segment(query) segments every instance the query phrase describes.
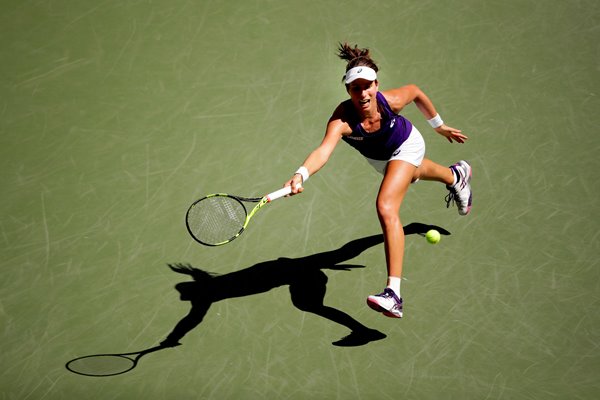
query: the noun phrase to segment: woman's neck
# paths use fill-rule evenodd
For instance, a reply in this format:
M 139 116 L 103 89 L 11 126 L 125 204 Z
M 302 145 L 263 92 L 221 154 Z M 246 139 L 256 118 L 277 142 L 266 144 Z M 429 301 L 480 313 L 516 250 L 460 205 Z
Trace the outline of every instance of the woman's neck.
M 359 110 L 359 112 L 360 116 L 363 121 L 376 122 L 380 120 L 381 119 L 381 115 L 379 111 L 377 102 L 375 99 L 375 101 L 371 103 L 368 109 L 363 110 Z

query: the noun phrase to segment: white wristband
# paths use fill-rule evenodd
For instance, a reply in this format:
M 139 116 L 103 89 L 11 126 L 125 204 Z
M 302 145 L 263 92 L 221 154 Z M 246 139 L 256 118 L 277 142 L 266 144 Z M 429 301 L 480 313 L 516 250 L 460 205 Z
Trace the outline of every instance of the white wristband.
M 443 125 L 444 123 L 439 114 L 436 114 L 434 117 L 426 121 L 430 124 L 430 126 L 435 129 Z
M 302 176 L 303 182 L 306 182 L 309 178 L 309 173 L 306 167 L 302 166 L 298 168 L 298 169 L 295 173 L 295 174 L 299 174 Z

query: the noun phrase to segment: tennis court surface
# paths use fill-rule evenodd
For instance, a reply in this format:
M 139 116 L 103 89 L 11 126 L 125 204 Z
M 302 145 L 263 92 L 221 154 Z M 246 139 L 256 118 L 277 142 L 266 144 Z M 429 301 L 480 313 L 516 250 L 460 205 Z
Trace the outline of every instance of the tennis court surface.
M 0 18 L 0 253 L 0 399 L 36 400 L 47 399 L 597 399 L 600 395 L 600 264 L 598 150 L 600 2 L 516 1 L 266 1 L 191 2 L 178 0 L 71 2 L 70 1 L 4 1 Z M 447 124 L 461 129 L 471 138 L 465 145 L 450 144 L 433 132 L 414 105 L 403 112 L 424 134 L 430 159 L 449 165 L 464 157 L 473 165 L 474 211 L 466 218 L 445 207 L 443 186 L 422 181 L 412 186 L 401 211 L 407 231 L 403 284 L 404 319 L 387 319 L 365 306 L 366 296 L 381 291 L 387 274 L 374 202 L 381 177 L 353 150 L 341 142 L 328 165 L 308 182 L 302 195 L 275 201 L 256 215 L 247 231 L 232 243 L 218 248 L 201 247 L 188 236 L 183 218 L 190 203 L 214 191 L 256 197 L 279 188 L 320 141 L 332 110 L 347 97 L 341 82 L 345 64 L 334 55 L 339 40 L 370 48 L 379 66 L 381 89 L 416 83 L 429 95 Z M 110 377 L 81 376 L 66 369 L 67 361 L 86 355 L 135 352 L 155 347 L 175 331 L 182 345 L 145 354 L 132 371 Z M 417 233 L 422 225 L 435 225 L 451 233 L 433 246 Z M 172 271 L 166 264 L 190 265 L 196 275 Z

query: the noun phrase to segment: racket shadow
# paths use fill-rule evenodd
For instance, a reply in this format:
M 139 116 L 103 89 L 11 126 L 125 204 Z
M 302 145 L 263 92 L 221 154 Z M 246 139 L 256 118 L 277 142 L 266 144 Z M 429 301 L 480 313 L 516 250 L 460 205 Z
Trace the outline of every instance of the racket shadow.
M 350 334 L 332 343 L 336 346 L 349 347 L 366 345 L 371 342 L 387 338 L 384 333 L 367 327 L 345 312 L 324 304 L 328 278 L 322 270 L 336 270 L 351 271 L 365 266 L 343 263 L 354 258 L 367 249 L 383 242 L 383 235 L 378 234 L 351 241 L 337 249 L 299 258 L 280 258 L 259 263 L 244 269 L 225 274 L 216 274 L 184 264 L 169 264 L 168 266 L 175 272 L 191 276 L 194 280 L 178 283 L 175 287 L 182 301 L 191 301 L 190 312 L 178 322 L 173 330 L 162 343 L 166 345 L 177 345 L 184 336 L 200 324 L 212 304 L 219 301 L 264 293 L 281 286 L 288 286 L 292 302 L 299 310 L 312 313 L 350 329 Z M 419 223 L 413 223 L 404 227 L 405 234 L 421 234 L 435 228 L 443 234 L 451 234 L 442 228 Z
M 134 369 L 137 365 L 139 360 L 146 355 L 170 347 L 163 344 L 139 351 L 126 353 L 110 353 L 96 354 L 78 357 L 69 361 L 65 365 L 66 369 L 76 374 L 85 376 L 96 377 L 107 377 L 119 375 L 126 373 Z

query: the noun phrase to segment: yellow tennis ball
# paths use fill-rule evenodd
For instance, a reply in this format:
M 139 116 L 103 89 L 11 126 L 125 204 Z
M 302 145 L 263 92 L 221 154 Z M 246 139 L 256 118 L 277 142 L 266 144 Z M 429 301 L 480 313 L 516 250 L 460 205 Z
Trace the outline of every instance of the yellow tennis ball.
M 434 229 L 432 229 L 428 231 L 425 236 L 427 241 L 432 244 L 435 244 L 439 242 L 441 238 L 441 237 L 440 233 L 436 230 Z

